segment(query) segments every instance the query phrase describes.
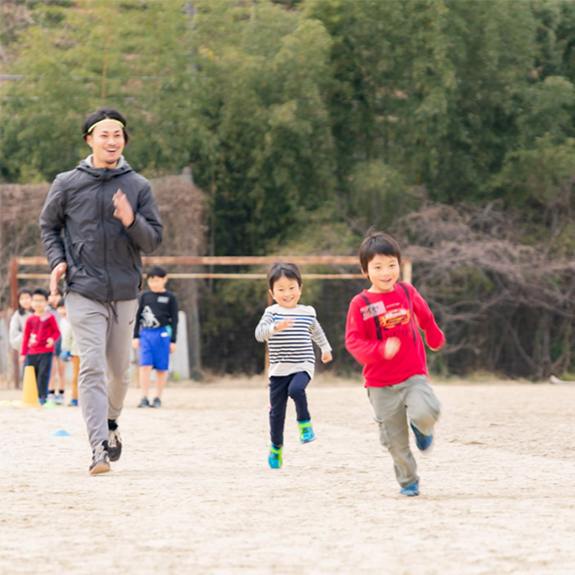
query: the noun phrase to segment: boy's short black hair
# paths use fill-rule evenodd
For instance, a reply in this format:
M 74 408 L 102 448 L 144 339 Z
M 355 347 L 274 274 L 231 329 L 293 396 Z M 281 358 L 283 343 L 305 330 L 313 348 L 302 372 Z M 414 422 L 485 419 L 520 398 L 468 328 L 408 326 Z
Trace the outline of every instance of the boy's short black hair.
M 40 289 L 36 289 L 32 292 L 32 296 L 36 295 L 40 295 L 44 297 L 47 301 L 48 299 L 48 293 L 46 290 L 42 289 L 38 288 Z
M 282 276 L 297 281 L 300 288 L 302 285 L 302 278 L 300 270 L 295 264 L 289 263 L 275 263 L 268 272 L 267 278 L 270 291 L 273 291 L 273 286 Z
M 359 258 L 362 271 L 367 274 L 369 262 L 377 255 L 383 255 L 397 258 L 399 264 L 401 264 L 401 251 L 398 244 L 395 239 L 385 233 L 370 229 L 361 245 L 359 252 Z
M 120 112 L 116 108 L 108 106 L 103 106 L 96 111 L 88 115 L 82 127 L 83 137 L 85 140 L 89 134 L 90 129 L 97 123 L 103 120 L 108 119 L 117 120 L 123 124 L 124 141 L 126 145 L 131 137 L 126 130 L 127 122 Z
M 158 277 L 163 278 L 167 276 L 167 272 L 165 268 L 159 265 L 151 265 L 147 270 L 147 278 L 154 277 Z
M 57 308 L 61 307 L 65 307 L 65 299 L 63 296 L 58 303 L 57 306 Z

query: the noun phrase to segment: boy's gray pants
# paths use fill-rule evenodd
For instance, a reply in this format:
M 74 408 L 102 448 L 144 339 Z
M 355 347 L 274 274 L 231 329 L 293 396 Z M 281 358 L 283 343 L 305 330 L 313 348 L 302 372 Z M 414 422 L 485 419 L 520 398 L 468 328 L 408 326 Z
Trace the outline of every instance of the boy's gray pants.
M 408 419 L 422 433 L 429 435 L 440 414 L 440 404 L 429 384 L 428 376 L 422 375 L 416 375 L 399 384 L 383 387 L 367 387 L 367 393 L 374 410 L 374 418 L 380 429 L 380 443 L 387 448 L 393 457 L 396 477 L 401 487 L 409 486 L 418 480 L 416 464 L 414 457 L 410 449 L 409 438 L 410 429 Z
M 130 366 L 131 348 L 134 330 L 134 323 L 138 305 L 137 300 L 118 301 L 108 304 L 87 298 L 75 292 L 69 292 L 66 296 L 67 317 L 77 344 L 80 358 L 80 370 L 78 382 L 79 401 L 87 428 L 90 443 L 93 449 L 103 441 L 108 439 L 108 419 L 116 420 L 120 415 L 131 380 Z

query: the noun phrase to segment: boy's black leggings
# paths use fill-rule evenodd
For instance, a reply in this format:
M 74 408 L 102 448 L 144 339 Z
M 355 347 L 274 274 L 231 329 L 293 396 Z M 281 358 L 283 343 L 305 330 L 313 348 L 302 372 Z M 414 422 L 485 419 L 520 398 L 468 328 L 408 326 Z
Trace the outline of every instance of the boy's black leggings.
M 305 390 L 311 378 L 307 372 L 298 372 L 285 376 L 274 376 L 270 377 L 270 423 L 271 441 L 274 446 L 279 447 L 283 445 L 283 436 L 288 396 L 292 398 L 295 404 L 297 417 L 297 422 L 310 420 Z
M 48 351 L 47 353 L 31 354 L 27 355 L 27 365 L 33 366 L 35 372 L 38 394 L 39 397 L 46 397 L 47 395 L 52 363 L 53 353 Z

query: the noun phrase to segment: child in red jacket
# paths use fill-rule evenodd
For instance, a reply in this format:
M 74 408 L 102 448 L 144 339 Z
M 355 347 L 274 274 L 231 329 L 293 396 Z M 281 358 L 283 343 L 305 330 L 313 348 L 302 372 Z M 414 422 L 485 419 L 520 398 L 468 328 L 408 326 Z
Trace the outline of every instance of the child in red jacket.
M 45 310 L 48 303 L 48 293 L 40 288 L 32 292 L 32 308 L 35 312 L 27 318 L 24 331 L 20 360 L 21 363 L 33 366 L 35 371 L 39 400 L 41 404 L 45 404 L 47 394 L 55 343 L 61 335 L 54 315 Z
M 428 346 L 435 351 L 443 346 L 445 339 L 425 301 L 412 286 L 399 281 L 401 254 L 398 244 L 394 239 L 378 231 L 367 236 L 360 247 L 359 256 L 362 271 L 371 282 L 371 287 L 354 297 L 349 308 L 346 330 L 346 348 L 364 367 L 365 386 L 374 411 L 374 417 L 380 428 L 380 441 L 389 451 L 394 461 L 395 471 L 403 496 L 419 496 L 419 480 L 416 470 L 416 463 L 409 445 L 409 424 L 415 435 L 417 447 L 422 451 L 430 449 L 433 438 L 433 427 L 439 417 L 440 405 L 429 384 L 424 345 L 419 330 L 424 332 Z

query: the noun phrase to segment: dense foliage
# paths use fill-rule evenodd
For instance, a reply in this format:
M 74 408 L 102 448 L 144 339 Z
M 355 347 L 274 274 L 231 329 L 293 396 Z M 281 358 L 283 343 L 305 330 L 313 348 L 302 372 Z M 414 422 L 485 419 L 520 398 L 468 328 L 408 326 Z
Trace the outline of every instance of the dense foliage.
M 2 86 L 0 176 L 5 183 L 49 182 L 57 173 L 70 169 L 87 151 L 79 132 L 85 113 L 104 103 L 118 106 L 128 118 L 133 141 L 125 153 L 133 167 L 150 177 L 178 173 L 187 166 L 206 197 L 206 253 L 225 255 L 279 253 L 352 253 L 371 224 L 397 232 L 416 264 L 414 280 L 419 281 L 450 335 L 451 345 L 433 364 L 449 373 L 485 369 L 542 377 L 552 370 L 569 372 L 575 359 L 575 345 L 570 339 L 574 313 L 564 299 L 569 297 L 575 241 L 573 186 L 575 179 L 575 3 L 565 0 L 520 0 L 513 2 L 442 0 L 306 0 L 161 1 L 157 0 L 12 0 L 3 4 L 2 57 L 8 80 Z M 252 370 L 261 359 L 261 349 L 244 342 L 263 308 L 264 286 L 212 283 L 201 300 L 207 359 L 225 349 L 225 368 Z M 507 233 L 498 235 L 522 254 L 523 247 L 533 250 L 541 273 L 532 273 L 520 257 L 513 274 L 493 275 L 493 262 L 472 256 L 482 244 L 475 232 L 461 235 L 447 220 L 433 236 L 407 222 L 429 223 L 428 215 L 463 213 L 490 213 L 490 224 L 479 218 L 485 235 L 505 222 Z M 308 296 L 330 316 L 328 329 L 341 331 L 348 293 L 360 287 L 314 289 Z M 506 315 L 482 308 L 464 325 L 454 312 L 455 299 L 508 302 L 531 289 L 519 314 Z M 451 266 L 438 267 L 437 258 L 451 241 L 469 245 L 469 262 L 462 257 Z M 564 298 L 546 315 L 534 307 L 533 294 L 549 294 L 553 288 Z M 488 343 L 505 332 L 507 339 L 491 353 Z M 444 273 L 440 280 L 428 272 L 430 260 Z M 336 334 L 340 368 L 348 364 Z M 452 207 L 453 213 L 429 206 L 438 204 Z

